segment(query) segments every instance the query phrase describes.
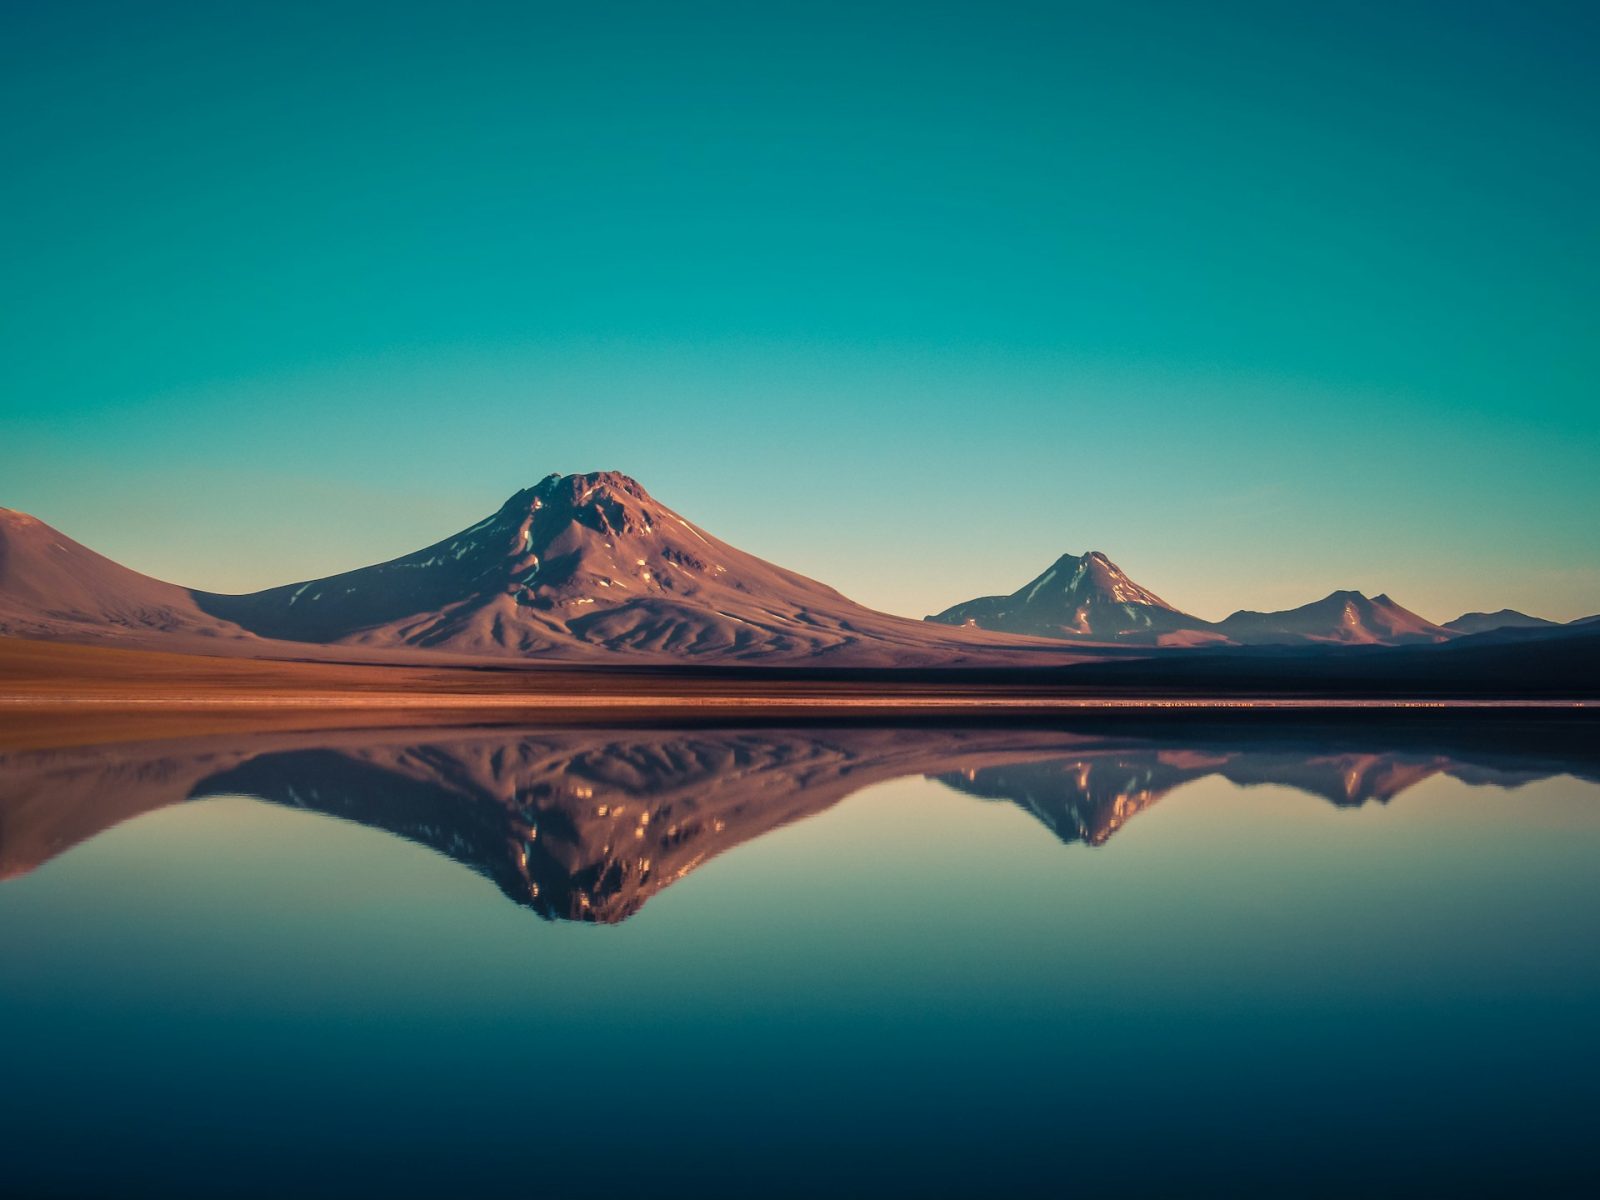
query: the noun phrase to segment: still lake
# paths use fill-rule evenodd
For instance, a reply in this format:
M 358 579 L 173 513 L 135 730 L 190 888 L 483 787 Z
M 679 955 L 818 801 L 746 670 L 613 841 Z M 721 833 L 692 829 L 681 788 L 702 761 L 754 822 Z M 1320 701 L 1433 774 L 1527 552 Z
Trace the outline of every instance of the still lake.
M 5 1028 L 0 1189 L 7 1196 L 606 1196 L 1591 1193 L 1600 1183 L 1592 1142 L 1600 1078 L 1600 730 L 1580 719 L 1390 718 L 1079 723 L 1075 726 L 440 729 L 223 735 L 0 753 L 0 1027 Z

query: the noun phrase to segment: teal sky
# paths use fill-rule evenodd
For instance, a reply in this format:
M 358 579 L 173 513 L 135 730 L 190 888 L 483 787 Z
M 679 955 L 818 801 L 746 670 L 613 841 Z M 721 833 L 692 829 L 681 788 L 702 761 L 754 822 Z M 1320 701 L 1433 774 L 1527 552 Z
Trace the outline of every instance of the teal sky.
M 1340 586 L 1383 592 L 1435 619 L 1504 604 L 1563 619 L 1600 609 L 1600 73 L 1594 71 L 1600 10 L 1589 4 L 455 4 L 11 4 L 0 18 L 0 498 L 141 571 L 218 590 L 246 590 L 378 561 L 465 527 L 547 472 L 618 468 L 729 542 L 826 580 L 865 603 L 918 616 L 978 593 L 1013 590 L 1062 552 L 1103 549 L 1146 586 L 1201 616 L 1305 602 Z

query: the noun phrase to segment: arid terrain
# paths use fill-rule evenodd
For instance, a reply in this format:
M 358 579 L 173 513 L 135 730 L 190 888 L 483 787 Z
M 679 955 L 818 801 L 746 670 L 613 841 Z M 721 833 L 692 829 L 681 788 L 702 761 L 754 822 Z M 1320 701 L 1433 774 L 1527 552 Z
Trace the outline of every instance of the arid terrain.
M 1431 645 L 1470 635 L 1511 631 L 1584 632 L 1584 620 L 1565 625 L 1506 609 L 1435 623 L 1390 599 L 1343 589 L 1293 609 L 1270 613 L 1242 609 L 1215 623 L 1187 614 L 1135 582 L 1102 552 L 1060 555 L 1046 571 L 1010 595 L 978 597 L 918 621 L 865 607 L 823 584 L 723 542 L 654 498 L 635 480 L 617 471 L 550 477 L 509 497 L 496 512 L 457 533 L 395 560 L 236 596 L 159 581 L 112 561 L 26 513 L 0 508 L 0 635 L 252 657 L 319 657 L 318 647 L 336 647 L 343 661 L 507 660 L 597 664 L 696 664 L 846 668 L 1029 668 L 1181 649 Z
M 497 711 L 566 720 L 592 715 L 687 718 L 1043 712 L 1099 706 L 1573 703 L 1600 700 L 1600 622 L 1560 624 L 1503 609 L 1437 625 L 1390 600 L 1345 590 L 1283 613 L 1240 611 L 1217 623 L 1193 618 L 1130 579 L 1102 552 L 1065 556 L 1015 594 L 979 598 L 920 621 L 868 609 L 831 588 L 717 540 L 616 471 L 544 478 L 471 527 L 401 559 L 239 596 L 207 592 L 156 580 L 111 561 L 27 514 L 0 509 L 0 707 L 7 713 L 7 734 L 76 713 L 104 732 L 159 708 L 221 719 L 272 710 L 278 723 L 334 712 L 492 715 Z

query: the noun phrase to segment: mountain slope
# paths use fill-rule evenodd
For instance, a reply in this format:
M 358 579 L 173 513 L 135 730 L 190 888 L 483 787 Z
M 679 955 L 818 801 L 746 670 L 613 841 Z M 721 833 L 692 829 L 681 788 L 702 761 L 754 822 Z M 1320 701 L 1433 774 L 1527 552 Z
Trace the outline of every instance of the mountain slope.
M 77 633 L 132 637 L 148 633 L 193 635 L 211 638 L 249 639 L 251 635 L 225 619 L 203 611 L 189 589 L 150 578 L 99 555 L 30 515 L 0 508 L 0 633 L 28 637 L 62 637 Z
M 718 660 L 794 661 L 818 658 L 864 666 L 966 661 L 971 656 L 1050 655 L 1054 648 L 966 631 L 933 634 L 921 623 L 868 610 L 820 583 L 762 560 L 714 538 L 652 498 L 636 481 L 612 471 L 548 478 L 512 496 L 496 513 L 450 538 L 391 562 L 243 596 L 197 595 L 205 612 L 268 638 L 380 648 L 417 647 L 472 654 L 578 657 L 618 654 Z
M 1046 571 L 1010 595 L 979 597 L 924 619 L 930 622 L 1072 641 L 1162 646 L 1335 644 L 1388 646 L 1447 641 L 1460 631 L 1434 624 L 1382 595 L 1370 598 L 1356 591 L 1339 591 L 1299 608 L 1275 612 L 1238 611 L 1218 623 L 1188 615 L 1130 579 L 1102 553 L 1093 551 L 1081 556 L 1063 555 Z
M 0 635 L 248 655 L 419 661 L 440 655 L 580 661 L 689 661 L 883 668 L 917 666 L 1053 666 L 1120 653 L 1111 647 L 1398 645 L 1443 642 L 1481 625 L 1500 638 L 1566 628 L 1515 612 L 1467 614 L 1448 626 L 1437 626 L 1389 599 L 1344 590 L 1287 612 L 1237 612 L 1216 624 L 1186 614 L 1133 581 L 1103 554 L 1065 555 L 1016 593 L 976 598 L 919 622 L 871 611 L 824 585 L 727 545 L 656 501 L 635 481 L 612 471 L 548 478 L 513 495 L 498 511 L 450 538 L 389 562 L 241 596 L 205 593 L 154 580 L 114 563 L 25 514 L 0 509 Z
M 1011 595 L 979 597 L 925 618 L 928 622 L 1034 636 L 1091 641 L 1186 645 L 1219 640 L 1207 630 L 1207 623 L 1183 613 L 1130 579 L 1099 550 L 1080 555 L 1063 554 L 1051 567 Z
M 1392 601 L 1386 594 L 1370 598 L 1356 591 L 1335 591 L 1322 599 L 1294 609 L 1274 612 L 1237 611 L 1213 627 L 1231 640 L 1244 645 L 1299 644 L 1395 645 L 1447 641 L 1455 632 L 1432 623 Z

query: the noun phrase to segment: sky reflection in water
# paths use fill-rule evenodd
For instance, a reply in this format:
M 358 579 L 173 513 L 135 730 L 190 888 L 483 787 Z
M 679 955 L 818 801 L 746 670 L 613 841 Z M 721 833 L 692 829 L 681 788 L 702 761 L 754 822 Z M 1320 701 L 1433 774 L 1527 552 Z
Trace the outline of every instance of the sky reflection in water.
M 8 950 L 0 1013 L 14 1037 L 0 1115 L 12 1136 L 7 1172 L 29 1192 L 432 1194 L 470 1186 L 515 1195 L 1021 1191 L 1401 1191 L 1421 1183 L 1460 1189 L 1582 1182 L 1594 1084 L 1600 774 L 1580 729 L 1271 730 L 971 729 L 425 731 L 283 734 L 0 755 L 0 939 Z

